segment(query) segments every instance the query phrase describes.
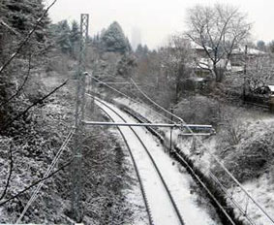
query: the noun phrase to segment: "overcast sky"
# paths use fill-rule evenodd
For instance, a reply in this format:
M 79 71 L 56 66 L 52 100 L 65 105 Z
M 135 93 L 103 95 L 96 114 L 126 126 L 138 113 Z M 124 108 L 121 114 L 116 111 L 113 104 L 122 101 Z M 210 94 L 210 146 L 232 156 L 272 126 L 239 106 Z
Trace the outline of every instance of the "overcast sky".
M 126 35 L 131 39 L 131 32 L 134 27 L 141 29 L 142 40 L 143 44 L 147 44 L 151 48 L 156 48 L 166 43 L 168 36 L 177 32 L 183 31 L 186 27 L 184 23 L 187 9 L 197 4 L 213 4 L 216 2 L 234 5 L 240 8 L 241 11 L 248 13 L 249 21 L 254 23 L 253 32 L 254 40 L 263 40 L 267 42 L 274 40 L 274 0 L 188 0 L 58 0 L 56 4 L 50 12 L 51 19 L 55 22 L 65 19 L 71 20 L 76 19 L 78 21 L 81 13 L 89 13 L 91 17 L 90 26 L 90 34 L 92 35 L 109 26 L 113 21 L 117 21 L 122 27 Z M 45 0 L 49 3 L 53 0 Z

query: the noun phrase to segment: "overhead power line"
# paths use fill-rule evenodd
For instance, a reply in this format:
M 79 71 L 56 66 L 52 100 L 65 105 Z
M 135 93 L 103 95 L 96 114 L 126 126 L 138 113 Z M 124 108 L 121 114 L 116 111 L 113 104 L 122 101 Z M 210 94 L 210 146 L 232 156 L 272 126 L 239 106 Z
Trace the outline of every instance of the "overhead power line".
M 47 170 L 44 176 L 44 178 L 48 177 L 51 173 L 52 171 L 55 167 L 61 156 L 63 152 L 66 148 L 70 141 L 74 133 L 74 130 L 70 132 L 67 137 L 58 151 L 51 164 Z M 28 202 L 16 222 L 16 224 L 19 224 L 27 211 L 31 205 L 37 198 L 39 192 L 44 184 L 45 179 L 44 181 L 40 182 L 38 186 L 37 186 Z
M 195 141 L 196 139 L 199 143 L 210 155 L 225 172 L 234 182 L 258 208 L 274 225 L 274 220 L 266 211 L 248 192 L 243 186 L 235 177 L 226 167 L 220 160 L 217 156 L 215 156 L 203 142 L 195 136 L 194 135 Z M 172 115 L 176 118 L 178 119 L 185 124 L 186 124 L 184 120 L 178 116 L 162 107 L 158 104 L 145 93 L 140 89 L 133 79 L 131 79 L 132 82 L 143 96 L 147 99 L 153 104 L 170 115 Z M 190 128 L 186 126 L 189 132 L 194 133 L 191 128 Z
M 154 105 L 159 108 L 166 113 L 174 117 L 184 124 L 186 124 L 186 122 L 181 118 L 175 114 L 167 110 L 158 104 L 150 98 L 147 94 L 143 92 L 132 78 L 131 77 L 131 81 L 138 91 L 147 99 Z
M 225 172 L 233 181 L 258 208 L 274 225 L 274 221 L 268 213 L 263 208 L 247 191 L 241 184 L 234 176 L 223 164 L 218 157 L 211 153 L 207 146 L 205 146 L 203 142 L 195 136 L 193 135 L 199 143 L 210 155 Z M 177 119 L 184 124 L 186 128 L 189 132 L 193 134 L 194 133 L 191 128 L 192 127 L 188 127 L 186 123 L 182 118 L 175 114 L 169 111 L 158 104 L 145 93 L 140 88 L 132 78 L 131 81 L 138 91 L 148 100 L 155 106 L 163 111 L 169 115 L 170 115 Z M 92 78 L 96 80 L 97 82 L 101 83 L 112 90 L 131 100 L 140 104 L 140 102 L 139 102 L 134 99 L 133 99 L 122 92 L 118 90 L 104 82 L 92 76 Z M 244 215 L 247 219 L 248 221 L 252 221 L 251 220 L 248 216 Z M 157 112 L 157 114 L 163 117 L 163 115 Z M 230 198 L 232 197 L 231 195 Z
M 145 103 L 132 98 L 126 94 L 111 86 L 107 83 L 101 80 L 100 80 L 93 76 L 89 74 L 90 77 L 99 83 L 100 83 L 107 87 L 113 91 L 119 94 L 129 100 L 139 104 L 143 104 L 144 106 L 144 107 L 148 108 L 146 104 Z M 169 120 L 167 121 L 173 122 L 173 120 L 172 120 L 168 117 L 154 110 L 153 108 L 149 107 L 149 110 L 153 111 L 155 113 L 164 119 Z

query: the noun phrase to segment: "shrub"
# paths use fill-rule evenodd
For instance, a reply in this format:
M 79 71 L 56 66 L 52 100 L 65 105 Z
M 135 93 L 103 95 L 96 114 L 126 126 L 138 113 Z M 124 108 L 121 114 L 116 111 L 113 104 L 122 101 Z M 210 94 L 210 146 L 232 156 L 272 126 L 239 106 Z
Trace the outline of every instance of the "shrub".
M 176 105 L 174 110 L 175 114 L 176 114 L 181 117 L 188 123 L 192 123 L 211 124 L 216 124 L 218 120 L 219 116 L 219 103 L 216 101 L 203 96 L 193 96 L 183 100 Z
M 244 123 L 244 126 L 241 126 L 241 134 L 239 137 L 239 143 L 234 145 L 225 147 L 219 144 L 218 148 L 218 152 L 219 156 L 223 159 L 225 165 L 233 174 L 240 182 L 243 182 L 257 177 L 270 170 L 272 165 L 274 161 L 274 141 L 273 137 L 274 133 L 274 124 L 267 124 L 263 122 L 252 123 Z

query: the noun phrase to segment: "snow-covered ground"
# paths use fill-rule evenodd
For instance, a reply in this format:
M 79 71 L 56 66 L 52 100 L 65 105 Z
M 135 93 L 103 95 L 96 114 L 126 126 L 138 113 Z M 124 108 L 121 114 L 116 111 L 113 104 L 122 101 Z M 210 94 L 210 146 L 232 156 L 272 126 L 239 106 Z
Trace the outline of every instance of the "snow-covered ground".
M 154 110 L 150 107 L 144 103 L 139 102 L 139 103 L 131 101 L 130 99 L 122 98 L 116 98 L 115 101 L 116 102 L 122 105 L 124 105 L 130 108 L 138 113 L 149 120 L 155 122 L 164 122 L 162 121 L 166 119 L 163 117 L 161 117 L 161 114 L 159 114 Z
M 179 165 L 171 159 L 164 149 L 155 138 L 144 128 L 136 127 L 134 129 L 144 142 L 150 153 L 157 163 L 159 169 L 169 188 L 186 225 L 211 225 L 220 224 L 213 207 L 211 207 L 207 201 L 193 191 L 195 183 L 189 174 L 180 172 L 180 165 Z M 164 196 L 162 187 L 159 182 L 158 176 L 148 157 L 140 143 L 136 138 L 132 131 L 127 127 L 121 127 L 122 132 L 125 134 L 127 139 L 133 150 L 134 157 L 137 163 L 143 181 L 149 204 L 155 224 L 179 224 L 178 218 L 174 217 L 174 210 L 168 199 Z M 134 119 L 111 104 L 107 104 L 111 107 L 125 118 L 127 122 L 136 122 Z M 115 121 L 121 122 L 121 119 L 110 110 L 98 102 L 98 105 L 108 112 Z
M 273 192 L 274 190 L 274 186 L 273 182 L 269 182 L 272 180 L 271 179 L 268 175 L 264 175 L 259 178 L 255 180 L 247 182 L 244 185 L 245 188 L 251 195 L 264 209 L 273 219 L 274 215 L 273 210 L 274 200 L 274 196 Z M 245 194 L 241 191 L 238 189 L 232 189 L 228 190 L 232 193 L 233 197 L 239 204 L 248 214 L 251 218 L 252 220 L 256 222 L 256 225 L 271 225 L 273 224 L 258 208 L 252 201 L 247 199 Z M 235 210 L 236 213 L 238 213 L 238 216 L 243 218 L 244 219 L 242 215 L 240 215 L 238 210 Z
M 207 151 L 202 150 L 202 153 L 199 147 L 197 147 L 195 153 L 193 150 L 193 138 L 186 138 L 182 139 L 179 135 L 180 131 L 174 131 L 173 136 L 173 143 L 178 147 L 194 162 L 195 166 L 201 170 L 205 175 L 207 175 L 211 166 L 215 163 L 209 153 L 214 154 L 216 144 L 214 139 L 207 140 L 206 143 Z M 273 196 L 274 189 L 273 174 L 265 174 L 260 177 L 251 181 L 243 183 L 243 186 L 251 195 L 264 209 L 273 219 L 274 217 L 274 212 L 273 214 L 274 206 L 274 194 Z M 238 203 L 248 214 L 251 219 L 258 225 L 268 225 L 273 224 L 258 208 L 251 200 L 247 201 L 247 198 L 245 194 L 237 188 L 230 188 L 228 191 Z M 115 100 L 118 103 L 127 106 L 138 113 L 151 121 L 156 122 L 163 122 L 165 119 L 149 107 L 142 103 L 135 103 L 127 99 L 121 98 Z M 255 121 L 262 121 L 266 123 L 274 123 L 274 119 L 273 116 L 267 116 L 263 117 L 259 116 Z M 235 214 L 241 219 L 245 220 L 237 208 L 234 208 Z M 163 130 L 166 139 L 169 140 L 169 130 Z M 228 204 L 234 207 L 228 199 Z M 254 117 L 251 121 L 254 123 Z

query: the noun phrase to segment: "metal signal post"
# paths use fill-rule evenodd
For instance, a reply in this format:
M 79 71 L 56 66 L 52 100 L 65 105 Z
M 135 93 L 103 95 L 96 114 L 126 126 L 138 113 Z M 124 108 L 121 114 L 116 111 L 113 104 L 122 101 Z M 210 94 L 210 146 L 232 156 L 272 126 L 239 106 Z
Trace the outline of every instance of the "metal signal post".
M 82 157 L 83 143 L 83 125 L 81 121 L 84 119 L 85 94 L 85 83 L 86 75 L 85 70 L 86 66 L 87 44 L 88 38 L 89 18 L 89 14 L 81 14 L 81 25 L 80 50 L 78 70 L 77 79 L 78 80 L 77 85 L 76 101 L 75 124 L 75 132 L 74 149 L 73 153 L 74 155 L 74 159 L 71 174 L 72 172 L 72 194 L 71 213 L 71 217 L 77 222 L 81 222 L 83 215 L 83 208 L 81 205 L 81 198 L 82 176 L 82 161 L 83 155 Z

